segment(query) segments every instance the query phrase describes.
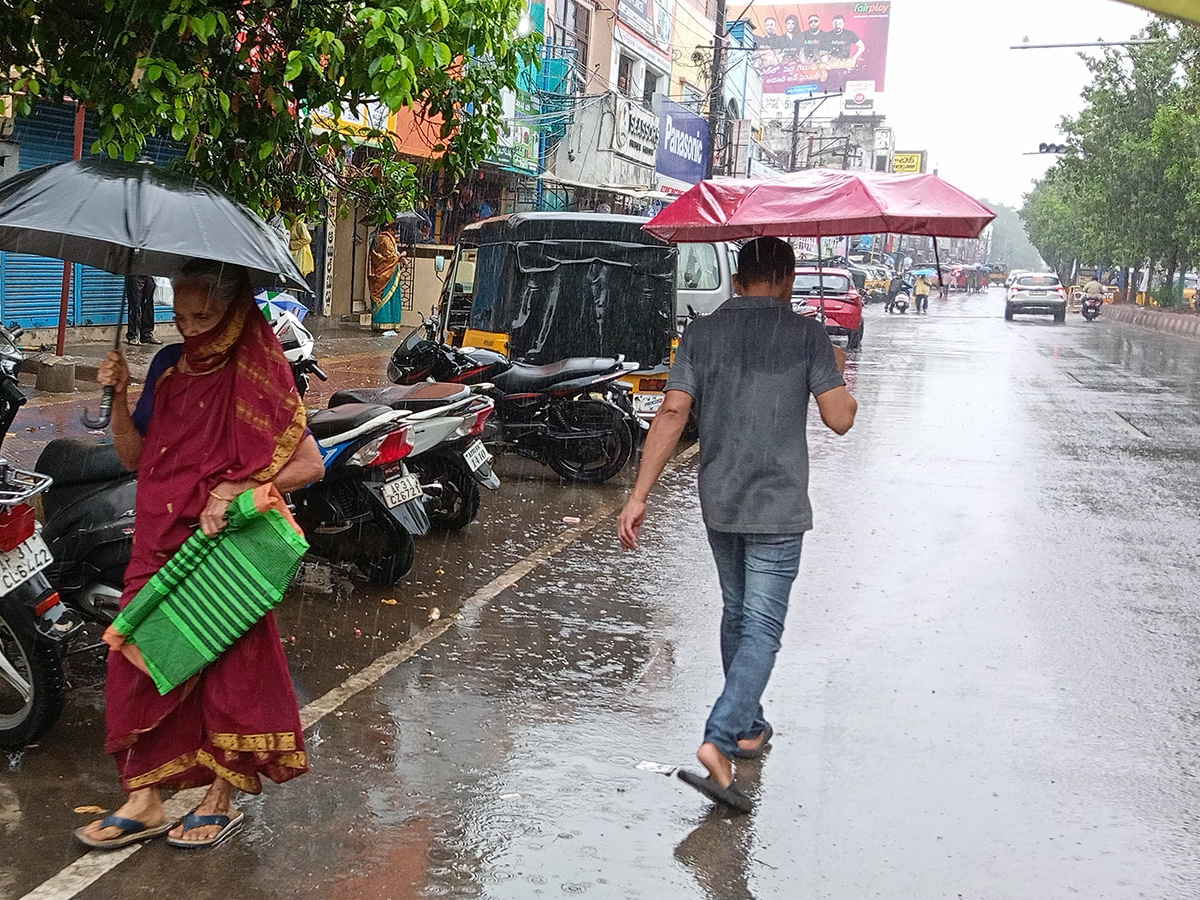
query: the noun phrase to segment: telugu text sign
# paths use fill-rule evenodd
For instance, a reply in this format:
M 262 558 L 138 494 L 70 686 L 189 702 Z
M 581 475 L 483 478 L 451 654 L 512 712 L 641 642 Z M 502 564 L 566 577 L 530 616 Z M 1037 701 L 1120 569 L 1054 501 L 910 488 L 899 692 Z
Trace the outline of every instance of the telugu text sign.
M 925 151 L 905 152 L 898 151 L 893 154 L 893 162 L 892 169 L 893 173 L 919 174 L 924 172 Z
M 836 92 L 844 90 L 849 82 L 874 81 L 875 92 L 884 92 L 887 47 L 891 2 L 839 2 L 766 5 L 753 5 L 749 14 L 757 29 L 755 59 L 763 80 L 763 94 L 797 95 L 804 91 Z

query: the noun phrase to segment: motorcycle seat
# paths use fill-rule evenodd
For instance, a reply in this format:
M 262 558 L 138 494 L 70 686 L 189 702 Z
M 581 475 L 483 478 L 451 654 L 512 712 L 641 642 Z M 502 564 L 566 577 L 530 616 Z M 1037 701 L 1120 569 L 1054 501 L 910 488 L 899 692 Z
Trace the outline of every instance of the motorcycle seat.
M 308 416 L 308 428 L 317 440 L 321 441 L 339 436 L 369 423 L 374 419 L 390 415 L 394 412 L 388 407 L 378 404 L 350 403 L 332 409 L 309 411 Z
M 356 388 L 340 390 L 331 397 L 328 404 L 329 408 L 337 408 L 349 403 L 380 404 L 395 410 L 404 410 L 415 412 L 441 407 L 468 399 L 472 395 L 469 387 L 455 383 L 425 382 L 412 385 L 395 385 L 379 388 Z
M 516 362 L 510 369 L 495 376 L 493 381 L 497 388 L 507 393 L 512 393 L 540 391 L 562 382 L 589 376 L 598 376 L 614 371 L 618 361 L 614 358 L 576 357 L 562 360 L 547 365 L 539 366 Z
M 108 482 L 132 476 L 120 461 L 114 445 L 91 442 L 68 438 L 61 438 L 49 441 L 34 466 L 37 472 L 53 477 L 56 487 L 74 484 L 87 484 L 101 482 Z

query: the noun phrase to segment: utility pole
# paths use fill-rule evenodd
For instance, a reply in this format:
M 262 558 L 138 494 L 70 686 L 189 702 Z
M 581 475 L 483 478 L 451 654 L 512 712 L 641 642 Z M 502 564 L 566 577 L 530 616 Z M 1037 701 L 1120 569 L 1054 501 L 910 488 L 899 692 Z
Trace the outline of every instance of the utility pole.
M 716 0 L 714 36 L 714 43 L 710 81 L 708 122 L 710 133 L 710 151 L 706 163 L 706 178 L 712 178 L 714 174 L 714 152 L 717 146 L 717 138 L 724 115 L 725 44 L 726 36 L 726 0 Z
M 794 172 L 797 168 L 798 156 L 799 124 L 799 114 L 801 101 L 798 97 L 794 102 L 793 111 L 790 166 L 790 171 Z

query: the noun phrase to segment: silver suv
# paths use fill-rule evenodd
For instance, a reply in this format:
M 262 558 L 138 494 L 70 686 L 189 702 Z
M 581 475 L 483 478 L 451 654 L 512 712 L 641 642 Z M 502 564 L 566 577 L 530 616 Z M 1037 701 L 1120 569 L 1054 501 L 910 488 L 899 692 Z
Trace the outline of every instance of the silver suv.
M 1016 313 L 1029 314 L 1052 315 L 1056 323 L 1061 324 L 1065 322 L 1067 301 L 1065 289 L 1055 274 L 1023 274 L 1014 279 L 1007 293 L 1004 319 L 1011 321 Z

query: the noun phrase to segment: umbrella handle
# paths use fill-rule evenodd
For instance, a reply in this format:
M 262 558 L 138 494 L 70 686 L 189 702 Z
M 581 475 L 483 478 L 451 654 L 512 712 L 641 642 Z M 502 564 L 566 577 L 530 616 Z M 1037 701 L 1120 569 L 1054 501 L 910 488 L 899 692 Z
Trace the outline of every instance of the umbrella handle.
M 102 430 L 108 427 L 111 421 L 114 396 L 114 390 L 110 385 L 103 388 L 101 403 L 97 416 L 93 419 L 85 409 L 81 416 L 82 423 L 91 430 Z

